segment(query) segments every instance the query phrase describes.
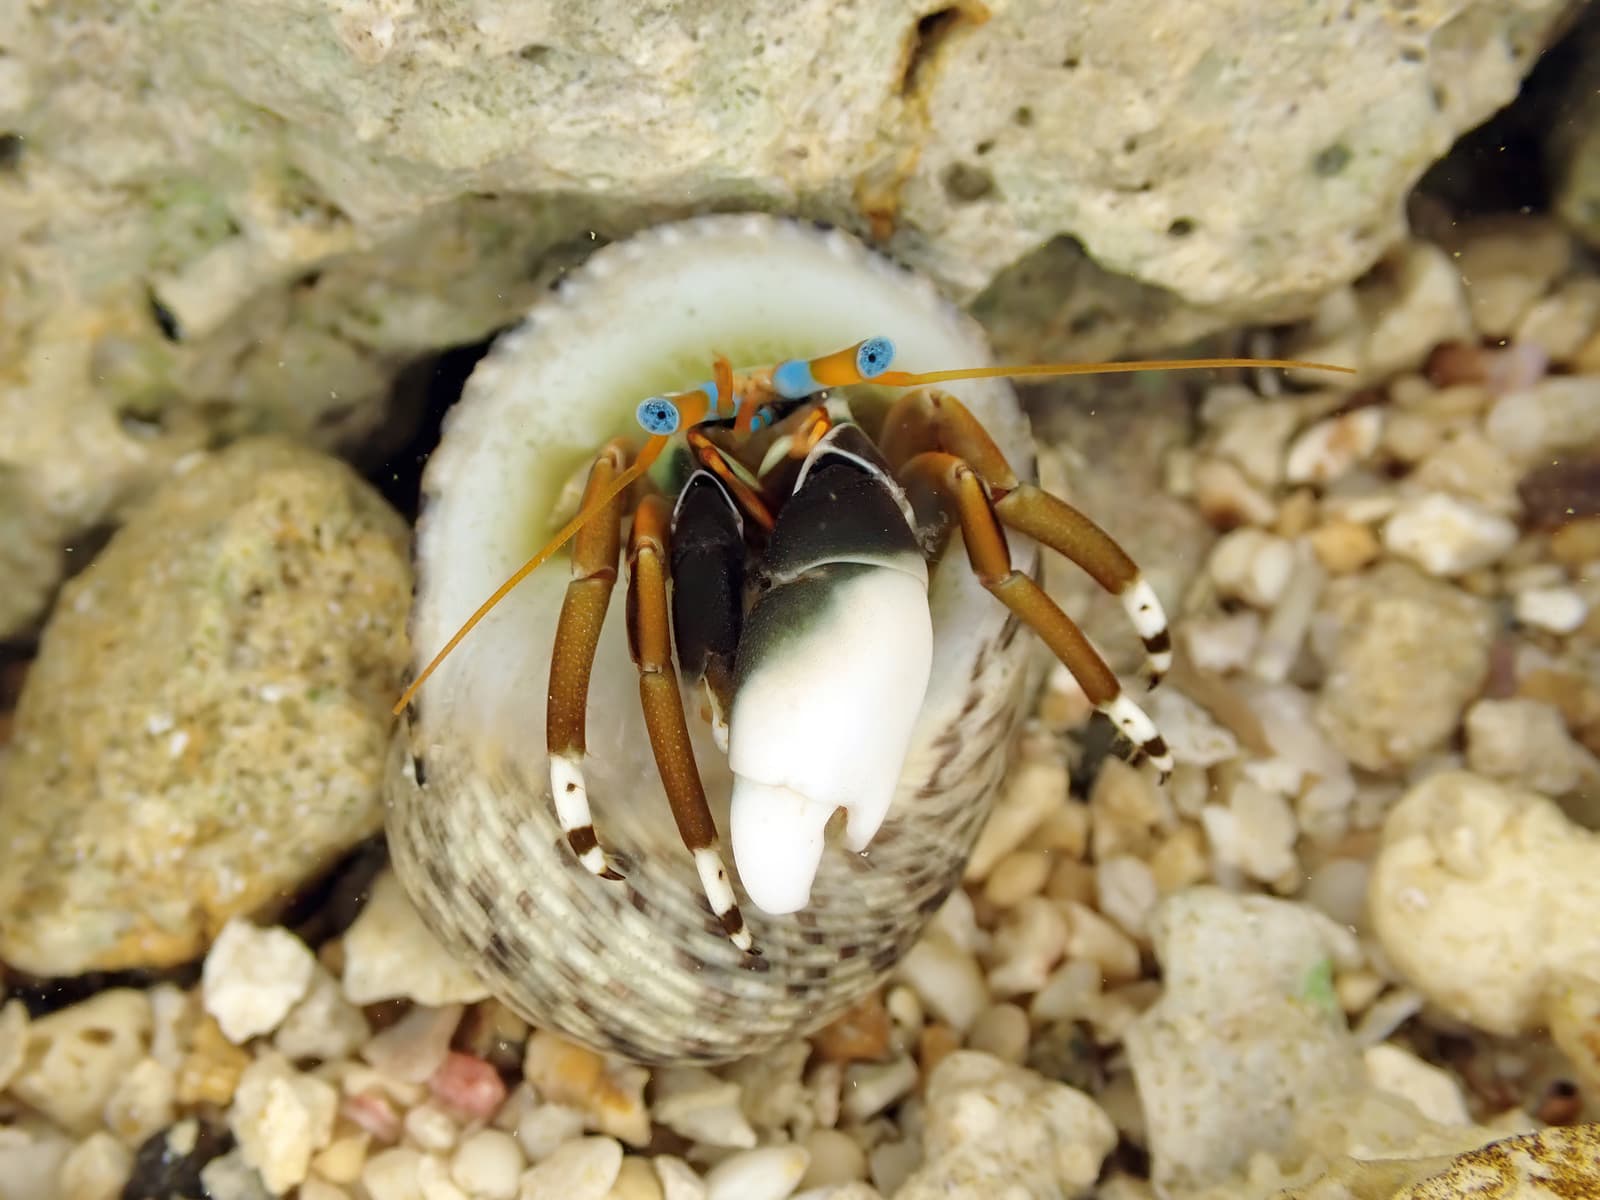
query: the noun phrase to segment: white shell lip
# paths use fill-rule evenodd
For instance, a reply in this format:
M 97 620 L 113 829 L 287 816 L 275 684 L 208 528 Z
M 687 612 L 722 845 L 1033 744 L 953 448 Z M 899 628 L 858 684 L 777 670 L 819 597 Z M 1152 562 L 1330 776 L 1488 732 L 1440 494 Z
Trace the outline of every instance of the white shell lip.
M 526 1018 L 634 1062 L 710 1064 L 764 1051 L 816 1028 L 877 984 L 955 881 L 994 793 L 1034 660 L 1026 639 L 1000 640 L 1007 613 L 970 573 L 958 541 L 929 581 L 935 637 L 930 681 L 890 811 L 865 857 L 826 844 L 805 911 L 777 917 L 743 906 L 766 970 L 754 972 L 708 911 L 693 861 L 674 828 L 644 729 L 618 585 L 600 640 L 591 690 L 585 774 L 597 832 L 628 874 L 623 883 L 595 879 L 574 860 L 554 815 L 542 731 L 554 626 L 569 575 L 564 556 L 526 579 L 463 643 L 424 687 L 393 748 L 388 783 L 390 849 L 409 893 L 440 940 L 479 971 L 497 995 Z M 718 350 L 744 366 L 836 350 L 877 333 L 895 339 L 904 368 L 922 371 L 991 361 L 981 327 L 926 282 L 844 235 L 783 218 L 743 215 L 699 218 L 653 229 L 595 253 L 478 364 L 424 478 L 426 502 L 415 540 L 418 581 L 412 628 L 416 665 L 424 664 L 478 605 L 560 525 L 553 500 L 607 438 L 635 431 L 634 410 L 642 396 L 700 382 Z M 951 384 L 1025 478 L 1035 473 L 1031 434 L 1009 386 L 998 380 Z M 686 688 L 691 738 L 718 828 L 728 836 L 732 773 Z M 1031 570 L 1037 548 L 1018 538 L 1012 553 L 1018 570 Z M 975 728 L 974 737 L 941 738 L 961 719 Z

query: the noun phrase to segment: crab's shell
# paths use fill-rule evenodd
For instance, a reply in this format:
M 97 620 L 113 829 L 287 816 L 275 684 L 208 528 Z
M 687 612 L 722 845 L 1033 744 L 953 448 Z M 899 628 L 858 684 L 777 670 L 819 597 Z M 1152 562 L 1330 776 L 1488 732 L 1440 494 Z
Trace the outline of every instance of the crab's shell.
M 576 863 L 552 814 L 543 731 L 552 638 L 569 570 L 564 557 L 533 574 L 468 637 L 426 685 L 390 756 L 388 832 L 394 863 L 415 905 L 443 943 L 477 968 L 500 999 L 536 1024 L 641 1062 L 718 1062 L 757 1052 L 816 1028 L 863 995 L 893 967 L 958 880 L 993 797 L 1030 684 L 1031 641 L 971 574 L 958 535 L 931 575 L 935 645 L 932 677 L 889 817 L 863 856 L 829 845 L 807 909 L 782 918 L 742 906 L 764 956 L 753 964 L 732 947 L 708 907 L 670 816 L 643 724 L 619 586 L 599 645 L 589 702 L 587 775 L 597 831 L 628 870 L 623 883 L 595 879 Z M 842 233 L 762 216 L 719 216 L 661 227 L 597 252 L 481 361 L 450 417 L 425 479 L 426 507 L 417 534 L 418 589 L 412 631 L 418 661 L 426 661 L 490 592 L 550 535 L 558 492 L 606 439 L 631 430 L 640 398 L 697 384 L 718 352 L 742 367 L 816 354 L 880 333 L 895 340 L 898 369 L 927 370 L 989 361 L 980 327 L 926 283 Z M 1008 385 L 984 381 L 952 385 L 1025 478 L 1034 472 L 1031 434 Z M 731 779 L 691 691 L 684 691 L 699 765 L 723 835 Z M 1014 537 L 1015 565 L 1031 571 L 1037 548 Z

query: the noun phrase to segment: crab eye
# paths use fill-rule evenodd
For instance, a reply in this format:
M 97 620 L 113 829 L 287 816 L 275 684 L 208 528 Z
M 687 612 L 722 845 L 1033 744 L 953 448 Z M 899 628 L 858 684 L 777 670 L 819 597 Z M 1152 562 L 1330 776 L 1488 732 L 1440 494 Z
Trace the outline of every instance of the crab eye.
M 678 429 L 680 422 L 680 414 L 676 405 L 664 396 L 652 396 L 642 401 L 636 411 L 637 422 L 649 433 L 656 436 L 665 436 L 673 433 Z
M 857 369 L 862 379 L 872 379 L 887 370 L 893 358 L 895 350 L 893 342 L 886 337 L 873 337 L 862 342 L 858 348 L 856 358 Z

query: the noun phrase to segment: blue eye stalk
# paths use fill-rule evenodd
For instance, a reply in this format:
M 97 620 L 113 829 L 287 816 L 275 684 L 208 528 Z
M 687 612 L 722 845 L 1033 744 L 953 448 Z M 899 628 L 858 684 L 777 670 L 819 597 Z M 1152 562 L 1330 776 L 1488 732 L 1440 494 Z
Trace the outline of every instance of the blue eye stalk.
M 641 402 L 636 411 L 637 420 L 641 427 L 652 436 L 668 436 L 676 432 L 680 425 L 681 417 L 678 407 L 669 399 L 660 395 L 650 397 Z
M 893 343 L 889 338 L 879 336 L 868 339 L 859 344 L 856 355 L 856 367 L 862 379 L 872 379 L 886 371 L 893 359 L 895 351 Z

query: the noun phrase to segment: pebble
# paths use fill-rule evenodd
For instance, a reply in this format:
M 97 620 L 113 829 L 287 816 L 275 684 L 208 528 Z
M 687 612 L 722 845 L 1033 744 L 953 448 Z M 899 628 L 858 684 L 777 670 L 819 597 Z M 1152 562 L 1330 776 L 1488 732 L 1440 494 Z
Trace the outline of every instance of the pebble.
M 862 1122 L 880 1113 L 910 1092 L 918 1081 L 917 1066 L 910 1057 L 899 1057 L 887 1063 L 853 1063 L 845 1072 L 841 1106 L 842 1114 L 854 1122 Z
M 281 1055 L 268 1050 L 253 1062 L 241 1075 L 228 1121 L 239 1143 L 239 1152 L 244 1162 L 259 1172 L 267 1189 L 278 1196 L 307 1178 L 312 1155 L 331 1140 L 339 1093 L 326 1081 L 297 1072 Z
M 976 959 L 935 928 L 914 945 L 897 967 L 896 976 L 914 990 L 927 1012 L 960 1032 L 965 1032 L 988 1003 L 988 989 Z
M 1224 460 L 1206 457 L 1197 461 L 1194 470 L 1194 502 L 1201 513 L 1215 528 L 1228 529 L 1244 525 L 1265 527 L 1273 523 L 1277 513 L 1277 505 L 1263 490 L 1251 482 L 1235 464 Z
M 104 1112 L 105 1125 L 126 1144 L 138 1145 L 176 1120 L 176 1072 L 172 1067 L 150 1056 L 136 1064 L 117 1085 L 107 1100 Z
M 1569 634 L 1582 627 L 1588 615 L 1588 603 L 1576 589 L 1568 587 L 1550 587 L 1546 588 L 1530 588 L 1517 593 L 1514 602 L 1514 615 L 1523 624 L 1557 634 Z
M 1239 752 L 1239 743 L 1234 734 L 1216 721 L 1208 712 L 1175 688 L 1165 688 L 1150 698 L 1148 710 L 1177 762 L 1197 767 L 1208 767 L 1236 758 Z M 1097 844 L 1097 857 L 1111 848 L 1103 844 Z M 1107 797 L 1101 797 L 1101 808 L 1107 803 Z M 1143 778 L 1145 773 L 1134 770 L 1135 774 Z M 1113 853 L 1103 857 L 1116 857 Z
M 1308 540 L 1319 561 L 1331 573 L 1337 575 L 1348 574 L 1364 568 L 1378 556 L 1381 547 L 1378 539 L 1369 526 L 1345 519 L 1332 519 L 1314 528 L 1308 535 Z
M 791 1200 L 884 1200 L 884 1194 L 871 1185 L 863 1181 L 851 1181 L 845 1183 L 814 1188 L 809 1188 L 802 1192 L 795 1193 Z
M 1145 934 L 1148 918 L 1160 898 L 1160 892 L 1153 871 L 1144 860 L 1130 856 L 1119 856 L 1100 863 L 1096 875 L 1096 908 L 1132 936 L 1142 938 Z
M 406 1135 L 422 1150 L 437 1153 L 454 1148 L 460 1131 L 451 1116 L 433 1103 L 424 1103 L 408 1111 L 403 1119 L 402 1127 Z
M 670 1155 L 657 1155 L 651 1160 L 662 1186 L 664 1200 L 706 1200 L 707 1192 L 705 1183 L 693 1169 L 681 1159 Z
M 365 1131 L 336 1136 L 312 1158 L 312 1170 L 317 1176 L 336 1184 L 352 1183 L 359 1179 L 366 1162 L 370 1137 Z
M 1208 572 L 1221 594 L 1262 609 L 1271 608 L 1282 594 L 1294 567 L 1293 544 L 1286 539 L 1260 529 L 1244 528 L 1225 534 L 1214 546 L 1208 562 Z
M 991 1006 L 982 1013 L 974 1024 L 967 1040 L 967 1048 L 989 1054 L 1003 1061 L 1019 1064 L 1026 1058 L 1030 1028 L 1027 1012 L 1016 1004 L 1000 1003 Z
M 1208 389 L 1203 403 L 1202 418 L 1215 431 L 1208 448 L 1210 452 L 1232 461 L 1256 484 L 1271 488 L 1283 478 L 1284 450 L 1301 416 L 1293 405 L 1264 403 L 1252 390 L 1236 385 L 1219 385 Z M 1214 411 L 1219 400 L 1227 401 L 1227 411 L 1219 414 Z
M 1472 1121 L 1460 1086 L 1449 1073 L 1424 1061 L 1398 1046 L 1382 1044 L 1368 1047 L 1362 1055 L 1369 1081 L 1380 1090 L 1407 1100 L 1426 1118 L 1444 1126 L 1466 1126 Z
M 817 1053 L 827 1060 L 841 1062 L 882 1059 L 888 1053 L 891 1034 L 891 1015 L 881 990 L 874 990 L 812 1037 Z M 904 987 L 892 990 L 916 1004 L 915 994 Z M 919 1005 L 916 1020 L 911 1024 L 920 1024 L 921 1018 Z
M 202 1004 L 229 1040 L 239 1045 L 255 1036 L 273 1032 L 308 991 L 317 963 L 307 946 L 291 932 L 278 926 L 265 928 L 236 917 L 223 926 L 206 957 L 202 971 Z
M 1486 603 L 1400 563 L 1385 563 L 1368 572 L 1329 580 L 1311 628 L 1311 645 L 1325 668 L 1325 682 L 1314 703 L 1316 723 L 1344 756 L 1363 769 L 1379 771 L 1412 763 L 1437 747 L 1455 732 L 1466 705 L 1478 694 L 1488 670 L 1493 611 Z
M 1060 906 L 1044 897 L 1031 897 L 1002 915 L 996 929 L 993 948 L 993 964 L 987 972 L 988 989 L 997 996 L 1026 995 L 1038 991 L 1067 949 L 1067 925 Z
M 561 1145 L 580 1135 L 585 1129 L 586 1115 L 578 1109 L 559 1104 L 539 1104 L 521 1114 L 516 1125 L 516 1139 L 528 1160 L 536 1162 L 547 1157 Z
M 1524 465 L 1533 465 L 1562 450 L 1580 448 L 1600 440 L 1600 375 L 1551 376 L 1524 390 L 1504 395 L 1496 402 L 1485 419 L 1485 431 L 1490 440 Z
M 343 993 L 352 1004 L 364 1006 L 391 999 L 407 999 L 426 1006 L 474 1003 L 488 997 L 488 990 L 471 970 L 454 959 L 424 926 L 392 870 L 386 869 L 373 882 L 368 902 L 342 939 L 345 962 L 342 978 Z
M 524 1173 L 521 1179 L 519 1193 L 522 1200 L 604 1200 L 620 1173 L 623 1155 L 622 1145 L 611 1137 L 592 1136 L 565 1143 Z
M 814 1189 L 838 1185 L 865 1179 L 867 1175 L 867 1156 L 856 1140 L 847 1134 L 833 1129 L 817 1129 L 808 1134 L 804 1142 L 809 1158 L 808 1166 L 798 1185 L 804 1189 Z
M 0 1007 L 0 1093 L 6 1089 L 19 1071 L 25 1059 L 27 1046 L 30 1020 L 27 1010 L 21 1000 L 13 998 Z
M 607 1200 L 664 1200 L 663 1189 L 648 1159 L 636 1156 L 626 1156 L 623 1160 L 617 1179 L 607 1196 Z
M 209 1200 L 268 1200 L 271 1195 L 258 1172 L 245 1162 L 241 1151 L 236 1149 L 210 1160 L 200 1171 L 200 1180 L 203 1195 Z
M 1495 562 L 1516 543 L 1517 531 L 1515 523 L 1471 501 L 1436 492 L 1403 500 L 1383 528 L 1383 543 L 1392 554 L 1412 560 L 1434 576 L 1455 576 Z
M 1167 815 L 1164 801 L 1152 776 L 1115 757 L 1107 757 L 1090 789 L 1089 806 L 1092 820 L 1090 850 L 1096 862 L 1122 854 L 1144 857 L 1155 843 L 1158 827 Z M 1177 704 L 1170 714 L 1179 717 L 1189 716 L 1191 711 Z
M 742 1151 L 724 1160 L 708 1172 L 705 1181 L 708 1200 L 784 1200 L 794 1192 L 809 1165 L 809 1154 L 803 1146 L 789 1145 Z
M 1067 804 L 1069 781 L 1066 764 L 1053 757 L 1023 760 L 1010 773 L 969 858 L 964 877 L 969 882 L 981 882 L 1007 854 L 1017 849 L 1052 812 Z
M 692 1141 L 711 1146 L 748 1148 L 756 1146 L 757 1136 L 741 1109 L 742 1089 L 737 1083 L 719 1078 L 703 1068 L 679 1067 L 659 1069 L 653 1079 L 654 1098 L 649 1111 L 656 1122 Z
M 1190 617 L 1178 627 L 1178 634 L 1190 660 L 1198 670 L 1218 674 L 1227 674 L 1241 668 L 1250 660 L 1259 637 L 1262 623 L 1260 613 L 1242 609 L 1231 613 L 1221 613 Z
M 349 1200 L 349 1192 L 332 1182 L 311 1174 L 297 1189 L 297 1200 Z
M 1480 332 L 1495 337 L 1507 337 L 1534 302 L 1568 269 L 1572 254 L 1571 236 L 1555 222 L 1547 218 L 1516 214 L 1480 218 L 1459 228 L 1460 247 L 1455 261 L 1468 295 L 1474 323 Z
M 985 901 L 999 908 L 1012 907 L 1023 899 L 1042 891 L 1051 869 L 1051 858 L 1043 852 L 1036 850 L 1017 850 L 1010 853 L 998 863 L 985 881 L 983 893 Z
M 1444 492 L 1476 504 L 1502 518 L 1515 519 L 1521 515 L 1522 503 L 1518 493 L 1519 471 L 1502 449 L 1476 429 L 1468 429 L 1446 438 L 1420 461 L 1408 481 L 1408 485 L 1429 492 Z
M 760 1055 L 749 1056 L 724 1068 L 723 1075 L 742 1089 L 741 1105 L 745 1115 L 753 1125 L 762 1130 L 796 1129 L 802 1131 L 810 1117 L 812 1102 L 805 1081 L 806 1066 L 813 1056 L 812 1046 L 804 1039 L 792 1039 Z
M 367 1159 L 360 1176 L 360 1182 L 371 1200 L 423 1200 L 418 1176 L 423 1155 L 417 1150 L 407 1147 L 396 1147 L 376 1154 Z
M 1383 431 L 1384 415 L 1380 408 L 1367 406 L 1318 422 L 1299 435 L 1289 447 L 1284 467 L 1284 478 L 1291 483 L 1329 484 L 1343 475 L 1358 463 L 1368 459 L 1376 449 Z
M 1207 867 L 1204 840 L 1200 830 L 1194 826 L 1186 824 L 1162 840 L 1148 859 L 1148 865 L 1160 895 L 1165 896 L 1201 881 L 1206 877 Z
M 1280 879 L 1298 869 L 1294 848 L 1299 831 L 1294 813 L 1285 797 L 1242 779 L 1232 789 L 1229 798 L 1229 810 L 1235 820 L 1234 860 L 1252 878 L 1265 883 Z
M 449 1005 L 438 1008 L 420 1006 L 412 1008 L 401 1019 L 377 1034 L 360 1049 L 361 1057 L 380 1073 L 394 1080 L 415 1084 L 426 1083 L 444 1063 L 462 1013 L 461 1005 Z
M 904 1183 L 923 1161 L 921 1147 L 914 1138 L 885 1140 L 873 1147 L 869 1154 L 869 1174 L 874 1185 L 882 1192 L 898 1196 Z
M 1338 923 L 1353 928 L 1363 927 L 1365 923 L 1366 894 L 1370 875 L 1370 864 L 1363 859 L 1336 857 L 1321 864 L 1310 874 L 1306 882 L 1304 900 Z
M 596 1052 L 576 1045 L 545 1031 L 535 1031 L 527 1043 L 523 1063 L 524 1078 L 547 1100 L 576 1108 L 583 1114 L 587 1127 L 635 1146 L 647 1145 L 651 1136 L 649 1113 L 644 1101 L 644 1090 L 650 1075 L 645 1069 L 621 1063 L 611 1063 Z
M 25 1060 L 11 1082 L 10 1093 L 69 1132 L 84 1137 L 101 1125 L 104 1106 L 129 1071 L 144 1058 L 152 1021 L 148 998 L 136 989 L 118 988 L 102 992 L 83 1001 L 32 1021 L 26 1028 Z
M 955 1196 L 1068 1196 L 1083 1193 L 1093 1184 L 1118 1137 L 1111 1121 L 1086 1095 L 1023 1068 L 975 1051 L 957 1051 L 944 1059 L 928 1080 L 922 1163 L 893 1194 L 900 1200 L 942 1200 Z
M 1551 705 L 1530 699 L 1478 700 L 1466 712 L 1467 766 L 1482 775 L 1520 785 L 1553 797 L 1574 790 L 1585 777 L 1600 781 L 1600 763 L 1572 740 L 1560 712 Z
M 134 1159 L 133 1153 L 115 1137 L 103 1131 L 97 1131 L 74 1147 L 62 1161 L 59 1177 L 60 1200 L 113 1200 L 120 1195 L 130 1176 Z
M 525 1160 L 516 1139 L 503 1131 L 492 1129 L 480 1129 L 463 1139 L 451 1160 L 451 1178 L 467 1193 L 482 1200 L 509 1200 L 516 1195 Z
M 468 1200 L 466 1193 L 450 1178 L 447 1165 L 441 1157 L 431 1154 L 424 1154 L 418 1164 L 418 1184 L 424 1200 Z
M 1522 316 L 1515 330 L 1515 342 L 1537 345 L 1553 360 L 1562 361 L 1575 357 L 1593 331 L 1600 327 L 1600 279 L 1590 276 L 1580 276 L 1561 283 L 1549 294 L 1534 302 Z
M 452 1050 L 428 1081 L 429 1089 L 438 1101 L 458 1117 L 466 1121 L 485 1120 L 492 1117 L 504 1102 L 508 1090 L 496 1067 L 482 1058 Z
M 1106 981 L 1124 981 L 1138 978 L 1141 966 L 1141 952 L 1131 938 L 1105 917 L 1087 905 L 1068 901 L 1060 906 L 1068 919 L 1068 932 L 1065 950 L 1070 956 L 1084 959 L 1098 965 Z
M 318 965 L 304 996 L 278 1025 L 272 1038 L 275 1048 L 292 1060 L 336 1061 L 353 1056 L 371 1037 L 370 1027 L 362 1011 L 345 998 L 339 982 L 330 972 Z
M 207 1103 L 222 1106 L 231 1100 L 240 1075 L 251 1060 L 248 1053 L 227 1040 L 214 1020 L 207 1016 L 195 1025 L 192 1034 L 190 1051 L 183 1061 L 178 1072 L 176 1098 L 180 1104 Z

